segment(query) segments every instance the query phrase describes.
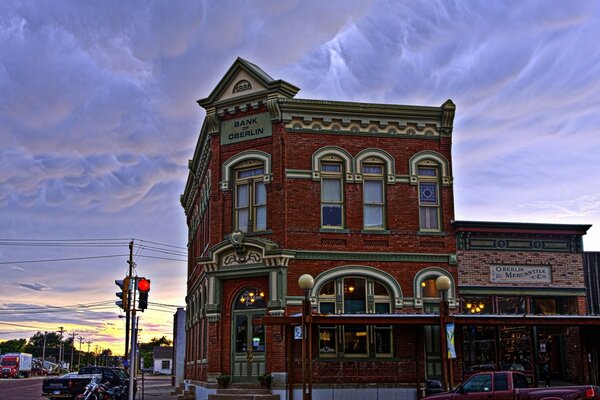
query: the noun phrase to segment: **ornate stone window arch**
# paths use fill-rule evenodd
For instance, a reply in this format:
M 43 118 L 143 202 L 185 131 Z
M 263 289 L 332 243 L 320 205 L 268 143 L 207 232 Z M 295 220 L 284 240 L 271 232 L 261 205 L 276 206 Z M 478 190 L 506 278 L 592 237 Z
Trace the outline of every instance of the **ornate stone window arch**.
M 361 150 L 355 157 L 354 161 L 355 181 L 362 181 L 363 176 L 361 167 L 363 163 L 370 158 L 377 158 L 383 161 L 386 167 L 386 180 L 388 184 L 393 184 L 396 182 L 395 177 L 395 159 L 387 152 L 381 149 L 373 148 L 369 148 Z
M 448 186 L 452 184 L 452 178 L 450 175 L 448 160 L 441 154 L 433 151 L 421 151 L 412 156 L 409 161 L 409 168 L 410 182 L 413 186 L 418 184 L 418 166 L 427 164 L 438 167 L 441 172 L 441 181 L 444 186 Z
M 423 308 L 425 302 L 430 301 L 439 303 L 439 295 L 435 286 L 435 280 L 440 276 L 445 276 L 449 278 L 451 282 L 451 286 L 448 292 L 448 298 L 451 307 L 454 307 L 456 303 L 456 283 L 451 273 L 444 269 L 439 267 L 428 267 L 418 272 L 415 276 L 413 282 L 414 299 L 415 308 Z M 434 295 L 427 295 L 435 293 Z
M 321 178 L 320 168 L 321 160 L 329 156 L 337 157 L 341 159 L 343 163 L 345 172 L 345 180 L 349 182 L 353 181 L 353 174 L 354 170 L 352 161 L 353 159 L 352 155 L 342 148 L 335 146 L 325 146 L 314 152 L 312 156 L 312 180 L 320 180 Z
M 233 173 L 235 166 L 245 161 L 256 160 L 263 163 L 264 173 L 262 177 L 263 182 L 270 183 L 272 174 L 271 169 L 272 169 L 271 162 L 271 155 L 267 153 L 257 150 L 247 150 L 239 153 L 226 160 L 222 167 L 222 171 L 223 179 L 220 184 L 221 191 L 231 190 L 231 184 L 234 174 Z
M 393 308 L 399 308 L 403 307 L 403 293 L 400 285 L 394 277 L 383 271 L 373 267 L 358 265 L 348 265 L 330 269 L 318 275 L 315 279 L 315 284 L 310 293 L 311 303 L 313 306 L 317 306 L 318 297 L 322 286 L 333 279 L 349 276 L 361 276 L 382 282 L 390 291 L 390 295 L 392 299 Z

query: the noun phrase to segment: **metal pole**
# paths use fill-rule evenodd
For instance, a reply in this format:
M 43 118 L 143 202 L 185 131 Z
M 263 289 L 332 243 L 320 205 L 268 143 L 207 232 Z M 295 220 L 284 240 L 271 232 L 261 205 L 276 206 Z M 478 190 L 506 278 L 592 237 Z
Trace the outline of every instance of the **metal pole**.
M 306 309 L 307 331 L 307 335 L 308 343 L 307 347 L 308 363 L 307 371 L 308 379 L 308 390 L 307 399 L 312 400 L 312 348 L 313 350 L 312 341 L 312 324 L 311 307 L 310 302 L 308 298 L 308 292 L 307 290 L 306 303 Z
M 448 357 L 447 342 L 446 333 L 447 299 L 446 301 L 447 291 L 445 290 L 440 290 L 440 344 L 443 379 L 444 388 L 447 392 L 449 390 L 449 386 L 448 371 L 447 367 L 448 363 Z
M 129 380 L 129 391 L 128 400 L 134 400 L 135 393 L 134 390 L 134 385 L 136 358 L 136 350 L 135 352 L 137 342 L 136 337 L 135 331 L 137 328 L 137 322 L 135 312 L 135 306 L 132 310 L 131 318 L 132 326 L 131 342 L 130 357 Z
M 79 346 L 78 363 L 78 369 L 82 368 L 81 367 L 81 347 L 83 340 L 84 342 L 84 337 L 79 336 L 81 337 L 77 338 L 79 339 L 80 346 Z
M 302 351 L 301 355 L 302 367 L 302 400 L 307 400 L 306 391 L 306 299 L 308 295 L 308 291 L 305 291 L 305 297 L 302 304 L 302 317 L 301 315 L 302 333 L 301 345 Z
M 137 278 L 132 278 L 131 280 L 134 286 L 131 292 L 132 296 L 130 297 L 131 317 L 131 338 L 129 374 L 129 381 L 128 400 L 134 400 L 135 395 L 134 386 L 134 381 L 136 370 L 136 360 L 137 332 L 137 328 L 136 309 L 135 305 L 136 297 Z
M 129 348 L 129 336 L 131 316 L 131 293 L 132 295 L 131 286 L 131 279 L 128 292 L 127 297 L 129 305 L 125 311 L 126 324 L 125 331 L 125 349 L 124 358 L 128 360 Z M 133 245 L 134 243 L 132 239 L 129 244 L 129 256 L 128 265 L 129 263 L 128 277 L 132 279 L 133 269 Z M 129 368 L 124 368 L 127 370 Z

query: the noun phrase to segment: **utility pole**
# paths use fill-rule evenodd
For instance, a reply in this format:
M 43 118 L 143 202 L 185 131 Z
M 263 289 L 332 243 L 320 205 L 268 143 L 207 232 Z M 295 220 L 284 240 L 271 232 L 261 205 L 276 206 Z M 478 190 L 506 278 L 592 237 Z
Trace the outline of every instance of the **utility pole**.
M 74 343 L 76 332 L 73 332 L 72 335 L 72 340 L 71 357 L 69 369 L 71 371 L 73 371 L 73 363 L 74 347 Z
M 47 331 L 44 331 L 43 347 L 42 358 L 42 371 L 44 368 L 45 359 L 46 345 L 46 339 Z
M 81 359 L 81 350 L 82 342 L 83 342 L 85 338 L 80 336 L 81 337 L 78 337 L 79 342 L 80 346 L 79 347 L 78 364 L 78 369 L 82 368 L 81 367 L 81 363 L 80 365 Z
M 127 295 L 128 301 L 129 304 L 125 314 L 126 321 L 125 336 L 125 352 L 124 357 L 127 361 L 129 350 L 129 335 L 131 316 L 131 306 L 132 302 L 131 295 L 132 294 L 131 287 L 131 282 L 129 286 L 129 291 Z M 128 277 L 131 278 L 133 273 L 133 247 L 134 243 L 132 239 L 129 244 L 129 256 L 128 265 L 129 263 Z
M 87 354 L 87 358 L 88 364 L 90 364 L 89 360 L 90 352 L 90 346 L 92 342 L 90 341 L 88 341 L 86 342 L 88 347 Z
M 61 326 L 57 332 L 61 333 L 60 334 L 59 347 L 59 357 L 58 361 L 59 365 L 59 369 L 62 369 L 63 365 L 62 361 L 63 359 L 63 345 L 62 338 L 63 340 L 64 327 Z

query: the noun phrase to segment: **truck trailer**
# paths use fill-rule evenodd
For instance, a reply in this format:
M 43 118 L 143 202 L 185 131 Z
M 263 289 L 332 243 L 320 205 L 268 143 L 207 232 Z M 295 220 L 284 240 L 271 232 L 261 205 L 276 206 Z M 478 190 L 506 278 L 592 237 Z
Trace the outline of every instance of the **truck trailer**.
M 2 360 L 0 364 L 1 370 L 1 374 L 3 378 L 18 378 L 22 376 L 27 377 L 31 374 L 32 366 L 32 355 L 27 353 L 10 353 L 3 355 Z

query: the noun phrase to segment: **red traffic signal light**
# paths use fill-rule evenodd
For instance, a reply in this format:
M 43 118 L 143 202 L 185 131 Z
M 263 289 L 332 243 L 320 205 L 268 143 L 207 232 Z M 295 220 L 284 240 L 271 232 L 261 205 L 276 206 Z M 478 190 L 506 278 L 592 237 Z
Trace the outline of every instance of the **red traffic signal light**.
M 150 280 L 143 278 L 142 278 L 137 281 L 137 285 L 138 291 L 143 292 L 148 292 L 150 289 Z

